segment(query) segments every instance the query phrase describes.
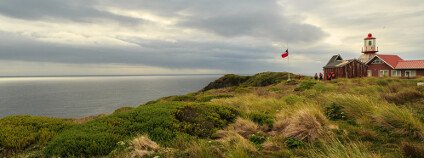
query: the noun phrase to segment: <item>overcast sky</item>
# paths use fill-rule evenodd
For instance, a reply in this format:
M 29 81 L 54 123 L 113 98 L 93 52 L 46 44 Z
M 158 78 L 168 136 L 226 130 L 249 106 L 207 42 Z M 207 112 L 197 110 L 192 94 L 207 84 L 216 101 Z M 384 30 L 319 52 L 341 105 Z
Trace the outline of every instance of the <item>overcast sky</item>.
M 282 60 L 281 56 L 288 43 L 290 55 L 290 71 L 296 73 L 309 74 L 321 71 L 332 55 L 341 54 L 344 59 L 356 58 L 360 56 L 364 38 L 370 33 L 375 37 L 381 54 L 396 54 L 405 59 L 424 59 L 424 0 L 357 0 L 351 1 L 329 0 L 310 0 L 306 1 L 282 0 L 198 0 L 194 1 L 180 0 L 10 0 L 0 0 L 0 76 L 41 75 L 98 75 L 151 74 L 223 74 L 227 73 L 250 74 L 268 71 L 288 71 L 287 59 Z

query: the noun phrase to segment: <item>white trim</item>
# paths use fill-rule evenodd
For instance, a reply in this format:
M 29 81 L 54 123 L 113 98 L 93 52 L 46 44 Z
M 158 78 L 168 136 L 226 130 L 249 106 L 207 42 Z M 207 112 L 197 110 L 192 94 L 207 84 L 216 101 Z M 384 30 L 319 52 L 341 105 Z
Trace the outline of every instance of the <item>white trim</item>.
M 376 57 L 383 61 L 384 63 L 393 69 L 395 68 L 393 67 L 384 60 L 382 59 L 377 55 L 376 55 L 365 64 L 367 65 L 372 61 L 374 61 L 372 60 Z

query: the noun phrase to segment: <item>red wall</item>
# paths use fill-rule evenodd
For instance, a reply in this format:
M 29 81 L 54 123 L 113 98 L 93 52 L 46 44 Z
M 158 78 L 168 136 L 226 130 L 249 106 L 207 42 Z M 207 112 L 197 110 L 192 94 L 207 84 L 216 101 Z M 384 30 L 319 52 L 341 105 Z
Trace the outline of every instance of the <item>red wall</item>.
M 326 68 L 322 69 L 324 70 L 325 81 L 327 79 L 326 77 L 327 75 L 332 73 L 333 71 L 336 75 L 336 78 L 348 78 L 363 77 L 367 77 L 367 66 L 364 64 L 357 61 L 354 61 L 342 67 L 334 68 Z
M 417 77 L 420 76 L 424 76 L 424 69 L 417 69 L 419 70 L 414 70 L 416 71 L 416 75 Z M 406 76 L 405 75 L 405 71 L 409 71 L 407 70 L 401 70 L 401 73 L 402 77 L 408 77 Z
M 369 65 L 368 70 L 372 70 L 372 76 L 375 77 L 379 77 L 379 70 L 389 70 L 389 76 L 391 76 L 391 70 L 394 70 L 386 64 L 384 63 L 376 64 L 372 64 L 372 63 L 368 65 L 368 67 Z

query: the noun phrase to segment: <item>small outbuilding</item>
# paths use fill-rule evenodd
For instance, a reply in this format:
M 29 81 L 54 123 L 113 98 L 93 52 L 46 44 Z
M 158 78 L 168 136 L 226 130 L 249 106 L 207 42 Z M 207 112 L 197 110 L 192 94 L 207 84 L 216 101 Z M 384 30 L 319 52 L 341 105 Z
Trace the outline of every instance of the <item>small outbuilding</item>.
M 336 78 L 348 78 L 365 77 L 367 76 L 367 72 L 368 66 L 360 61 L 356 59 L 347 60 L 343 60 L 341 56 L 339 55 L 334 55 L 327 64 L 324 68 L 323 66 L 325 79 L 327 79 L 326 76 L 330 75 L 334 73 L 335 73 Z

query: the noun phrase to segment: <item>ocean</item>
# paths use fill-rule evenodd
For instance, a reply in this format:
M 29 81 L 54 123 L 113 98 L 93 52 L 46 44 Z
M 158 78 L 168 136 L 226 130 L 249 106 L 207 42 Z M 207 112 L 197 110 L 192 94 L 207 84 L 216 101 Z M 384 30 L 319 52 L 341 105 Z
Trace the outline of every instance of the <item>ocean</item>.
M 175 95 L 182 95 L 200 90 L 209 83 L 223 75 L 176 75 L 172 76 L 87 76 L 65 77 L 0 77 L 0 118 L 13 115 L 24 115 L 41 116 L 65 118 L 78 118 L 107 113 L 113 113 L 114 110 L 124 106 L 136 107 L 149 101 L 168 96 Z

